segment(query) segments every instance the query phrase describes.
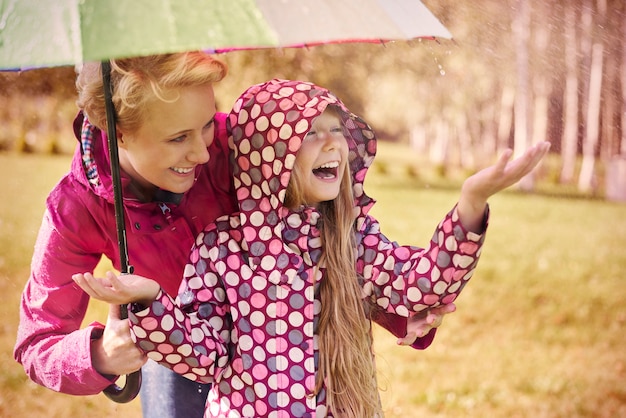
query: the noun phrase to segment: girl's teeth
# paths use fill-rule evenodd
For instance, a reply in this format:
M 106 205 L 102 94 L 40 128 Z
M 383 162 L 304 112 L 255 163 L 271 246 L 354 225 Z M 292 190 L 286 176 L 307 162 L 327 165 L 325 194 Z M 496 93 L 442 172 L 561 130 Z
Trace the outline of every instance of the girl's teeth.
M 194 169 L 192 168 L 172 168 L 173 170 L 174 171 L 181 174 L 186 174 L 192 171 Z
M 339 163 L 337 162 L 328 162 L 330 163 L 326 163 L 320 166 L 319 168 L 334 168 L 338 167 Z

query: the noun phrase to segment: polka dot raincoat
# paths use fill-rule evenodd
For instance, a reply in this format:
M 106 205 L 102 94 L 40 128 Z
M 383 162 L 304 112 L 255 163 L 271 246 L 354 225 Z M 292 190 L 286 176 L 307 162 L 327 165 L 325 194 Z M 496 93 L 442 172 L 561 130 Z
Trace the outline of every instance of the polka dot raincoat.
M 187 377 L 202 382 L 214 382 L 207 401 L 206 417 L 320 417 L 333 415 L 326 409 L 324 392 L 313 396 L 317 354 L 315 319 L 320 310 L 316 286 L 324 276 L 324 266 L 320 265 L 321 243 L 318 226 L 319 212 L 306 206 L 292 212 L 283 206 L 286 189 L 298 150 L 313 121 L 329 105 L 337 106 L 346 129 L 354 187 L 358 251 L 357 272 L 363 280 L 363 294 L 378 305 L 390 318 L 406 319 L 410 314 L 453 301 L 470 278 L 476 265 L 484 237 L 467 231 L 460 225 L 455 208 L 439 224 L 428 247 L 401 246 L 389 240 L 380 232 L 378 222 L 367 213 L 375 202 L 365 194 L 362 183 L 375 154 L 376 138 L 370 127 L 327 90 L 306 82 L 272 80 L 249 88 L 237 101 L 228 118 L 231 126 L 235 184 L 240 210 L 237 214 L 220 218 L 198 236 L 186 267 L 179 295 L 174 301 L 162 292 L 149 308 L 134 307 L 131 311 L 132 332 L 141 348 L 153 359 Z

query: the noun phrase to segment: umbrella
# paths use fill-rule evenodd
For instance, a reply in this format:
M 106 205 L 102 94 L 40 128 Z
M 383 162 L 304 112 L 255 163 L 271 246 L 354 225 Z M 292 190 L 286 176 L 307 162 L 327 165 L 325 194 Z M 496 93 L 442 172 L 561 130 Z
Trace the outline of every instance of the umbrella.
M 115 110 L 111 101 L 110 68 L 109 59 L 191 50 L 224 52 L 242 49 L 311 46 L 332 43 L 355 42 L 384 42 L 422 38 L 452 38 L 451 34 L 419 0 L 231 0 L 227 2 L 223 0 L 1 0 L 0 5 L 0 69 L 13 70 L 78 64 L 89 61 L 102 61 L 109 143 L 119 250 L 122 274 L 132 273 L 128 261 L 115 126 Z M 141 384 L 141 372 L 137 371 L 127 376 L 125 387 L 112 385 L 103 392 L 113 401 L 123 403 L 135 399 Z M 122 318 L 127 317 L 126 307 L 122 307 Z
M 451 38 L 451 34 L 419 0 L 231 0 L 227 2 L 223 0 L 3 0 L 0 4 L 0 68 L 24 68 L 78 64 L 82 62 L 199 49 L 227 50 L 240 48 L 285 47 L 340 42 L 378 42 L 425 37 Z

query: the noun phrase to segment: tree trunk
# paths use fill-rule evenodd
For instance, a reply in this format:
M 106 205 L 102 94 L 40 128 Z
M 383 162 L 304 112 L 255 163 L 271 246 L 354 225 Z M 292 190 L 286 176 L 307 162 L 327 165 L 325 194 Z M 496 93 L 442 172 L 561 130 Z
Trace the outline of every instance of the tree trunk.
M 572 183 L 574 178 L 576 163 L 576 159 L 578 152 L 578 106 L 579 102 L 578 91 L 577 55 L 576 16 L 576 7 L 568 2 L 565 2 L 564 34 L 565 54 L 564 60 L 565 64 L 566 78 L 563 102 L 564 100 L 563 133 L 561 147 L 562 166 L 560 176 L 560 182 L 565 184 Z
M 591 192 L 594 188 L 594 183 L 595 163 L 600 127 L 601 90 L 602 81 L 604 46 L 601 37 L 597 37 L 594 41 L 592 48 L 591 62 L 591 66 L 589 78 L 589 99 L 587 108 L 586 127 L 585 135 L 583 143 L 583 159 L 578 184 L 578 189 L 583 192 Z M 606 0 L 598 0 L 598 17 L 602 19 L 606 6 Z
M 515 98 L 516 96 L 514 87 L 508 84 L 503 87 L 500 106 L 497 133 L 497 151 L 508 148 L 513 121 L 513 110 Z
M 514 130 L 514 155 L 517 157 L 523 154 L 529 146 L 531 129 L 529 116 L 530 112 L 529 83 L 529 64 L 528 41 L 530 34 L 530 4 L 528 0 L 516 0 L 516 14 L 513 24 L 513 30 L 516 54 L 517 55 L 516 68 L 517 83 L 514 116 L 515 123 Z M 532 177 L 527 176 L 519 182 L 519 187 L 524 190 L 529 190 L 533 188 L 534 184 Z
M 551 36 L 549 26 L 546 21 L 549 11 L 544 2 L 540 2 L 536 4 L 540 9 L 537 17 L 538 23 L 534 31 L 534 56 L 538 58 L 535 63 L 532 79 L 533 85 L 534 104 L 533 106 L 534 112 L 532 126 L 532 145 L 548 140 L 548 126 L 549 98 L 551 91 L 551 83 L 552 77 L 547 77 L 550 73 L 548 67 L 552 65 L 541 58 L 549 55 L 547 52 Z M 534 180 L 535 172 L 530 172 L 522 182 L 527 183 L 532 189 L 534 186 Z

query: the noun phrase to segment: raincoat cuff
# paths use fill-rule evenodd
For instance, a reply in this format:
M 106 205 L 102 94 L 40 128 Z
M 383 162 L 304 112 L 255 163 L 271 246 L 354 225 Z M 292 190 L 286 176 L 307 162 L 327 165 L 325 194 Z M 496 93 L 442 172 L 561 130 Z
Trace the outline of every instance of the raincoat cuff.
M 130 303 L 128 308 L 129 314 L 133 314 L 137 316 L 143 317 L 149 314 L 155 302 L 160 302 L 164 298 L 168 298 L 167 293 L 166 295 L 162 288 L 161 288 L 158 293 L 154 301 L 148 306 L 141 303 Z M 134 319 L 130 317 L 131 321 Z
M 459 242 L 469 241 L 481 244 L 484 242 L 486 233 L 488 227 L 490 214 L 490 209 L 489 204 L 487 204 L 484 213 L 481 228 L 483 232 L 480 234 L 467 230 L 463 224 L 460 221 L 458 213 L 458 202 L 454 207 L 450 213 L 451 219 L 456 230 L 457 226 L 463 232 L 462 236 L 455 235 Z
M 423 350 L 429 347 L 432 343 L 435 337 L 436 331 L 437 333 L 437 328 L 433 328 L 424 336 L 416 339 L 414 343 L 411 346 L 412 348 L 420 350 Z

